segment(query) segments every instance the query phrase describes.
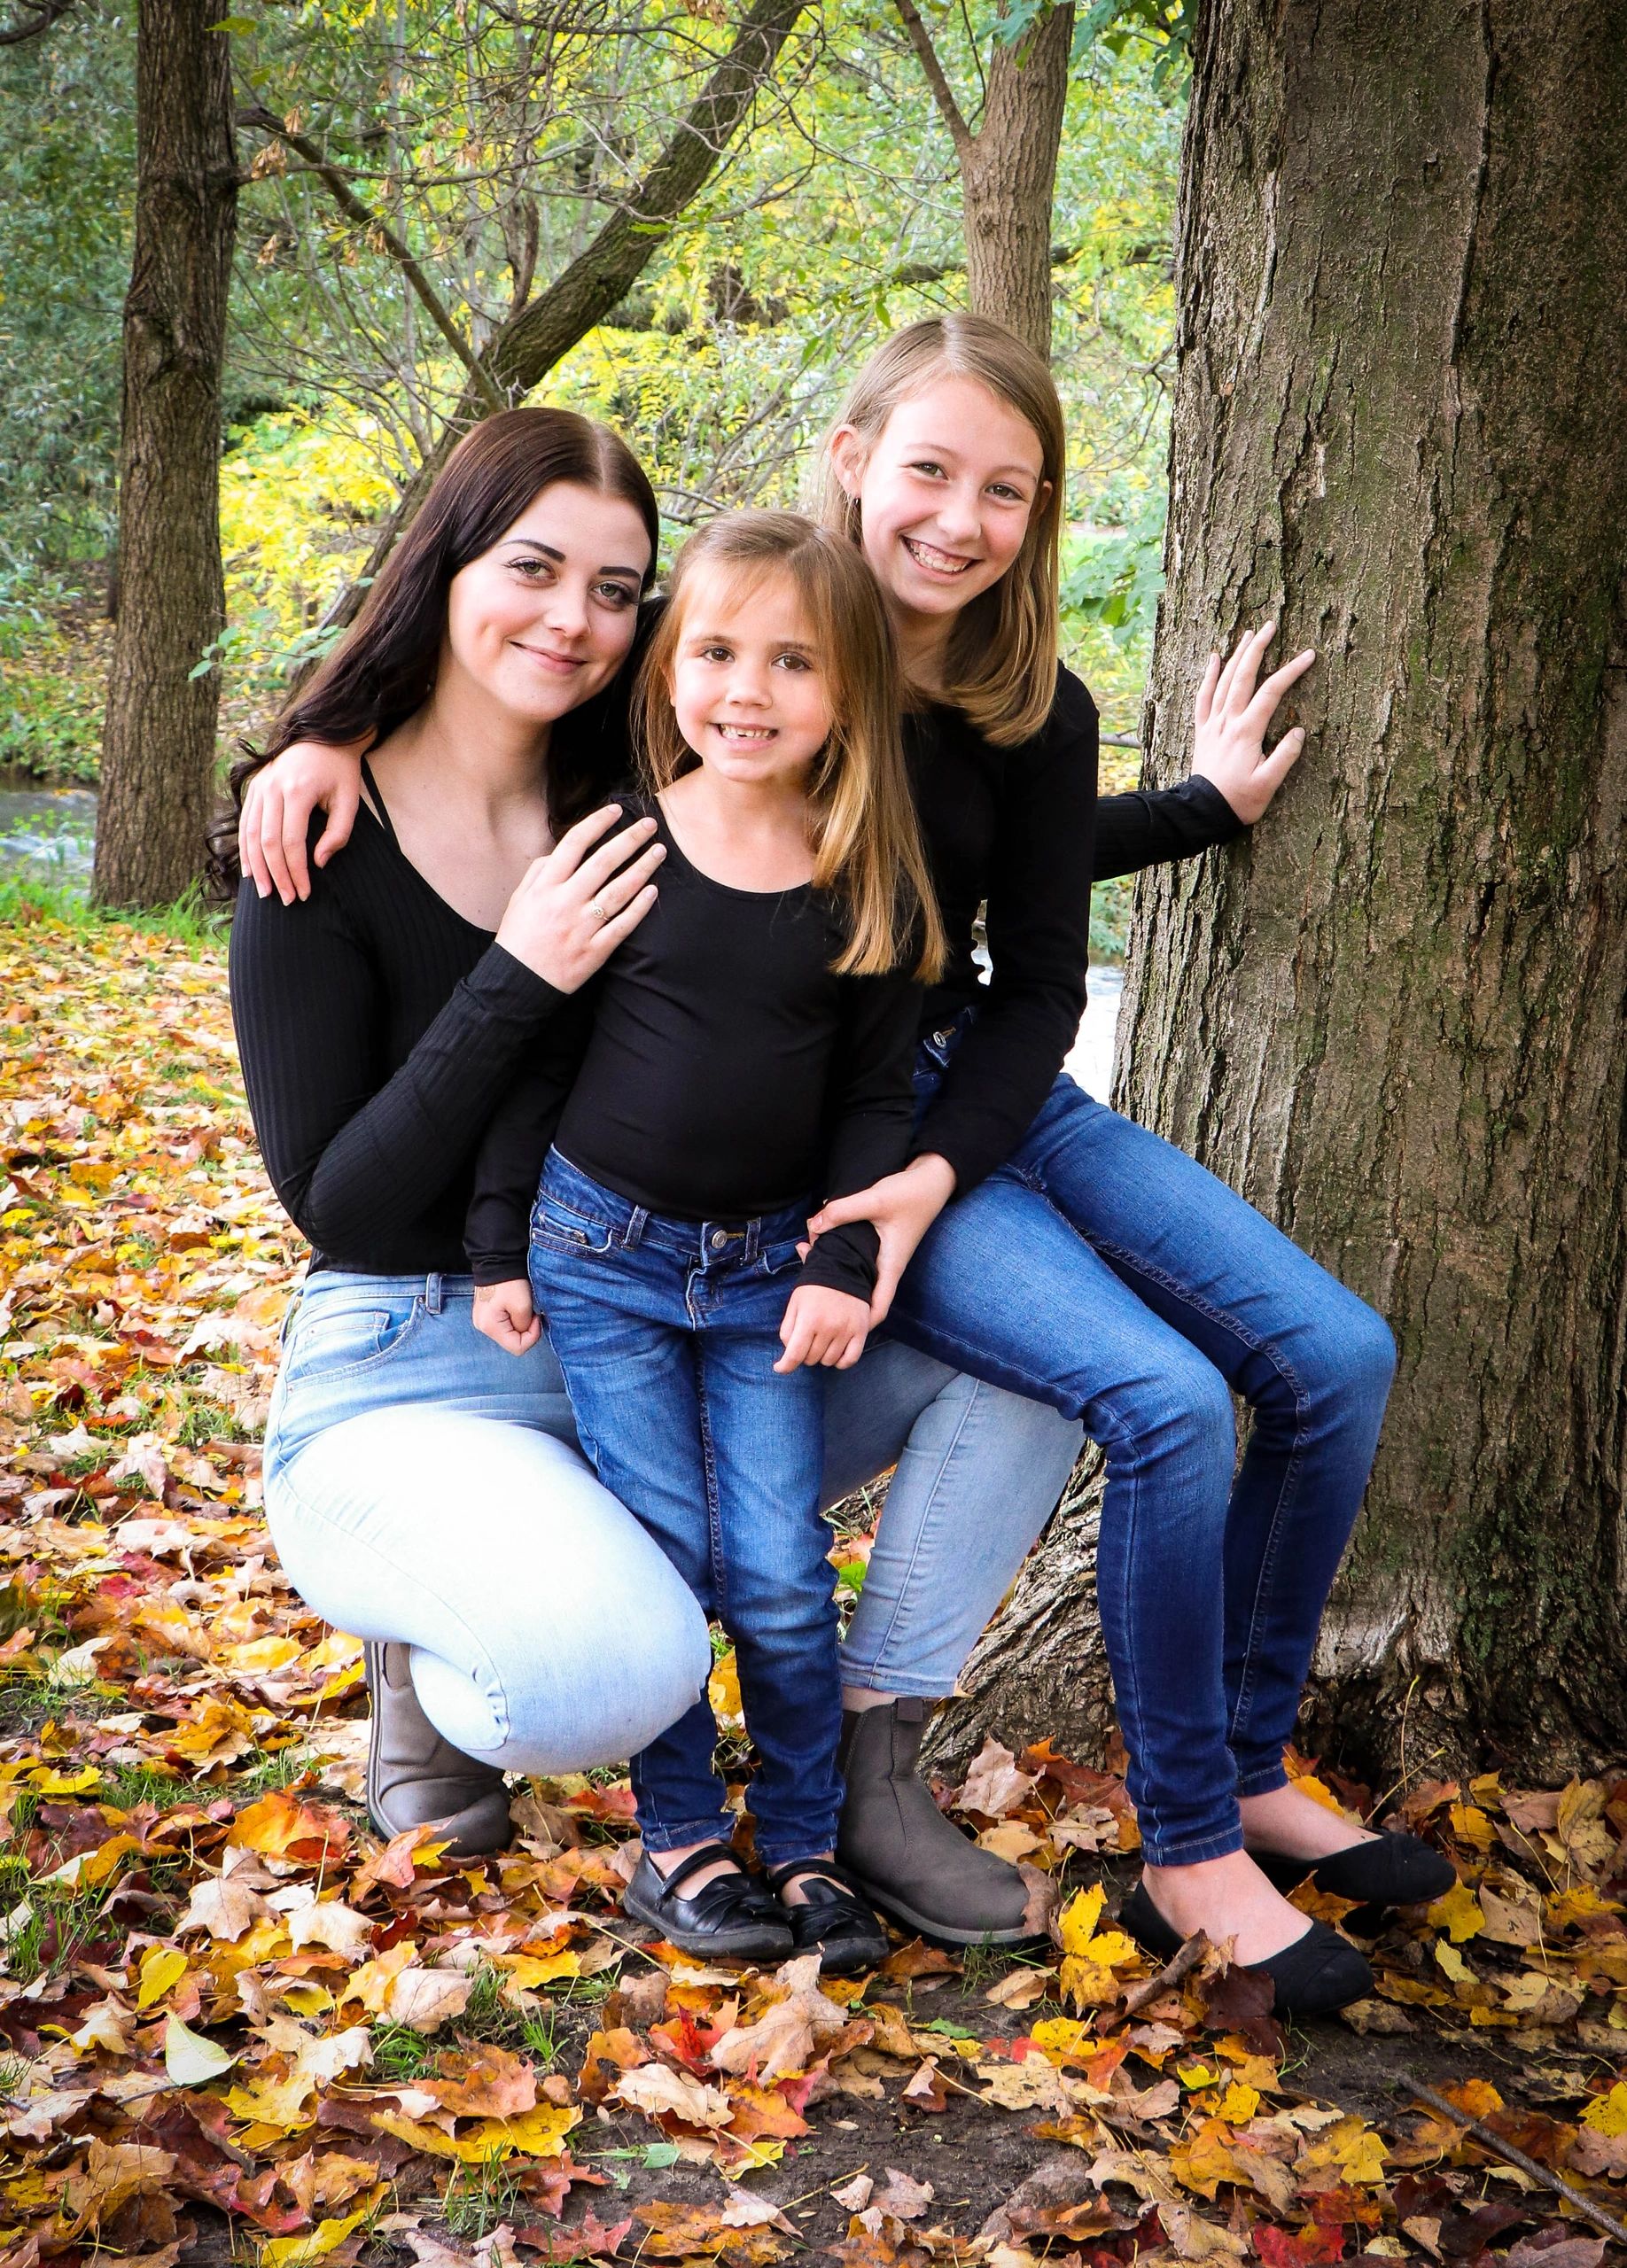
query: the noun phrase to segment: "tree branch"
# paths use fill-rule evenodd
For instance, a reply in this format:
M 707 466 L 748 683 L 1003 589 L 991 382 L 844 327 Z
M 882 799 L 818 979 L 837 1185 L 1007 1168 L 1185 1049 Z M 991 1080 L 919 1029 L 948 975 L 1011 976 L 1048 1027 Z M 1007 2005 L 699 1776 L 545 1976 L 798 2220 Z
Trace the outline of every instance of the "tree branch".
M 941 65 L 927 27 L 913 0 L 895 0 L 896 7 L 940 112 L 948 128 L 958 154 L 964 154 L 975 139 Z
M 342 170 L 327 159 L 315 143 L 304 134 L 290 130 L 276 114 L 261 105 L 238 111 L 238 123 L 270 133 L 299 155 L 309 171 L 320 177 L 340 208 L 397 262 L 427 313 L 469 374 L 471 383 L 479 390 L 488 408 L 498 410 L 505 406 L 502 397 L 457 328 L 434 286 L 404 240 L 355 193 Z
M 22 0 L 23 13 L 20 21 L 0 27 L 0 46 L 17 44 L 40 35 L 76 5 L 76 0 Z
M 377 538 L 361 575 L 335 602 L 325 626 L 343 625 L 354 618 L 366 583 L 376 576 L 458 440 L 487 404 L 494 386 L 502 403 L 518 401 L 622 299 L 715 169 L 809 0 L 757 0 L 740 21 L 734 43 L 683 116 L 646 178 L 552 284 L 505 323 L 482 356 L 449 420 Z

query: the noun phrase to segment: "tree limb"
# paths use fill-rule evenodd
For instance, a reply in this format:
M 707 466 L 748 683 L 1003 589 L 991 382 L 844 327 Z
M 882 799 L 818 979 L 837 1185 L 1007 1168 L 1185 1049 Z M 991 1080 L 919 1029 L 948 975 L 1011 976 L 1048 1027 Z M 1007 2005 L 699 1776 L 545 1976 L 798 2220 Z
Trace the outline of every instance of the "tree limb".
M 490 403 L 492 387 L 502 403 L 518 401 L 622 299 L 715 169 L 809 0 L 759 0 L 739 20 L 735 42 L 684 114 L 646 177 L 554 283 L 507 321 L 481 356 L 434 448 L 428 453 L 376 540 L 360 577 L 335 600 L 325 626 L 343 625 L 354 618 L 365 586 L 378 572 L 401 532 L 409 525 L 453 447 Z
M 302 159 L 307 170 L 320 177 L 340 208 L 395 260 L 437 328 L 469 373 L 471 383 L 479 390 L 489 409 L 504 408 L 503 398 L 463 336 L 424 270 L 403 239 L 356 194 L 342 170 L 326 159 L 315 143 L 304 134 L 290 130 L 276 114 L 261 105 L 238 111 L 238 123 L 270 133 Z
M 975 139 L 941 65 L 929 31 L 913 0 L 894 0 L 898 12 L 959 154 L 963 154 Z
M 23 13 L 20 21 L 0 27 L 0 46 L 17 44 L 40 35 L 76 5 L 78 0 L 22 0 Z

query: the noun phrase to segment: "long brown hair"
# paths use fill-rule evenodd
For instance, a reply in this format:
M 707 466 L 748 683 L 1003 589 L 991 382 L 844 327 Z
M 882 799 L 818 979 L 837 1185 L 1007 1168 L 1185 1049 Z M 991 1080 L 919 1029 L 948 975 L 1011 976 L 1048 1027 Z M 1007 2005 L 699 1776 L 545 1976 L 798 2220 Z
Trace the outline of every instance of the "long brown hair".
M 894 332 L 874 351 L 857 376 L 831 429 L 852 426 L 867 450 L 876 443 L 894 409 L 946 375 L 973 379 L 1024 419 L 1041 445 L 1041 479 L 1050 486 L 1036 501 L 1020 553 L 1000 581 L 969 602 L 955 620 L 948 648 L 943 701 L 961 711 L 985 738 L 998 746 L 1018 745 L 1042 728 L 1055 699 L 1058 645 L 1059 558 L 1066 471 L 1064 421 L 1054 379 L 1041 357 L 1001 325 L 988 318 L 957 312 L 920 320 Z M 827 444 L 819 517 L 856 543 L 860 540 L 860 504 L 841 485 Z
M 676 563 L 667 605 L 646 655 L 634 693 L 635 738 L 646 781 L 656 794 L 699 761 L 680 734 L 671 700 L 671 678 L 690 594 L 702 573 L 716 570 L 732 577 L 734 602 L 743 605 L 770 575 L 785 578 L 809 617 L 832 710 L 833 727 L 813 767 L 808 790 L 816 885 L 838 898 L 846 918 L 847 943 L 834 965 L 837 974 L 883 975 L 914 956 L 915 975 L 930 983 L 941 972 L 946 943 L 910 794 L 900 736 L 901 675 L 892 633 L 875 578 L 852 546 L 803 516 L 784 511 L 751 510 L 721 515 L 690 537 Z
M 404 536 L 394 547 L 346 635 L 283 708 L 261 749 L 250 748 L 230 774 L 233 812 L 214 836 L 214 868 L 223 882 L 235 882 L 235 817 L 249 779 L 300 739 L 376 744 L 401 727 L 432 695 L 447 625 L 449 586 L 456 573 L 496 544 L 541 491 L 558 482 L 570 482 L 630 503 L 640 514 L 651 540 L 646 590 L 653 576 L 659 529 L 658 503 L 650 481 L 630 447 L 611 431 L 565 408 L 531 406 L 496 413 L 478 423 L 455 447 Z M 574 728 L 554 728 L 545 785 L 550 826 L 557 835 L 588 810 L 603 785 L 589 702 Z

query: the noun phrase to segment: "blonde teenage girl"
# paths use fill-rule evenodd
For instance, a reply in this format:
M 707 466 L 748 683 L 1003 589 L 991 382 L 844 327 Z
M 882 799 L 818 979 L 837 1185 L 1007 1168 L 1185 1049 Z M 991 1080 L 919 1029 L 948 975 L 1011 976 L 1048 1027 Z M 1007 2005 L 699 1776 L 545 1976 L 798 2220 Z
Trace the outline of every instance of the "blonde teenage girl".
M 767 1959 L 817 1947 L 828 1969 L 870 1967 L 885 1954 L 885 1931 L 835 1867 L 841 1707 L 828 1534 L 820 1518 L 823 1421 L 821 1367 L 852 1368 L 868 1336 L 877 1239 L 862 1223 L 837 1229 L 803 1260 L 807 1219 L 823 1194 L 865 1186 L 907 1161 L 920 976 L 936 975 L 943 955 L 903 767 L 892 636 L 868 569 L 844 540 L 790 514 L 757 513 L 716 520 L 688 544 L 641 678 L 642 750 L 650 796 L 628 799 L 631 815 L 654 818 L 666 858 L 658 903 L 538 1046 L 537 1060 L 490 1130 L 478 1165 L 469 1230 L 477 1327 L 519 1355 L 530 1353 L 544 1317 L 585 1447 L 603 1485 L 639 1518 L 736 1645 L 747 1726 L 761 1758 L 751 1799 L 769 1896 L 731 1854 L 725 1791 L 712 1762 L 718 1733 L 705 1696 L 632 1760 L 644 1856 L 626 1895 L 627 1910 L 687 1952 Z

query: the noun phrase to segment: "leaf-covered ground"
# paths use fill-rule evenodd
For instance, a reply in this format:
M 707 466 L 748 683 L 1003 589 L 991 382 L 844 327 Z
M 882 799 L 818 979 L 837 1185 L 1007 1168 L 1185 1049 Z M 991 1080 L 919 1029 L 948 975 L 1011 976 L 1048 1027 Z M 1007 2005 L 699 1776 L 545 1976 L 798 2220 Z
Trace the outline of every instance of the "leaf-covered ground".
M 1111 1926 L 1113 1902 L 1134 1874 L 1135 1823 L 1118 1777 L 1052 1752 L 986 1748 L 953 1802 L 983 1841 L 1027 1866 L 1055 1940 L 1041 1956 L 963 1961 L 901 1942 L 877 1977 L 822 1988 L 806 1961 L 769 1975 L 701 1969 L 628 1931 L 616 1910 L 632 1835 L 627 1783 L 603 1773 L 531 1787 L 513 1852 L 484 1866 L 451 1865 L 425 1833 L 379 1845 L 358 1803 L 363 1730 L 359 1646 L 310 1617 L 281 1576 L 259 1517 L 258 1436 L 298 1244 L 263 1184 L 242 1106 L 218 952 L 116 926 L 71 929 L 39 918 L 0 934 L 0 1938 L 1 2268 L 100 2259 L 417 2262 L 714 2258 L 744 2268 L 811 2251 L 861 2268 L 1213 2259 L 1293 2268 L 1362 2258 L 1597 2268 L 1627 2201 L 1627 1780 L 1520 1791 L 1496 1776 L 1407 1789 L 1402 1815 L 1452 1851 L 1463 1886 L 1376 1938 L 1379 1993 L 1342 2022 L 1285 2039 L 1213 1953 L 1160 1977 Z

